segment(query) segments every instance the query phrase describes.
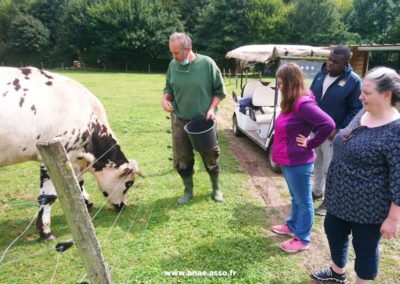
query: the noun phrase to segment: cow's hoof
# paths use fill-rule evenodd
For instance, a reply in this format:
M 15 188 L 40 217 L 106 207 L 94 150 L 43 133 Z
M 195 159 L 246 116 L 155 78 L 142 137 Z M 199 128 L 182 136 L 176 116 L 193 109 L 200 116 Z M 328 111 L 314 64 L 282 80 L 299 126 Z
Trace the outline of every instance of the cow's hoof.
M 42 233 L 41 235 L 40 233 L 40 238 L 42 242 L 52 242 L 56 240 L 56 237 L 51 233 Z
M 94 209 L 94 204 L 92 203 L 86 203 L 87 210 L 90 212 Z

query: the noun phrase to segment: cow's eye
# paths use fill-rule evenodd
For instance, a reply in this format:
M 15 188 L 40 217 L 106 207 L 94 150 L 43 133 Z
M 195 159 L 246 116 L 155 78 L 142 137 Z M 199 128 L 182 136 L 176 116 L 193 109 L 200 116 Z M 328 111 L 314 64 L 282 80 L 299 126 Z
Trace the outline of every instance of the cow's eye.
M 127 181 L 125 184 L 126 189 L 130 188 L 134 183 L 133 181 Z
M 133 181 L 129 181 L 125 183 L 125 191 L 124 189 L 123 194 L 127 194 L 126 193 L 131 186 L 132 186 L 134 182 Z

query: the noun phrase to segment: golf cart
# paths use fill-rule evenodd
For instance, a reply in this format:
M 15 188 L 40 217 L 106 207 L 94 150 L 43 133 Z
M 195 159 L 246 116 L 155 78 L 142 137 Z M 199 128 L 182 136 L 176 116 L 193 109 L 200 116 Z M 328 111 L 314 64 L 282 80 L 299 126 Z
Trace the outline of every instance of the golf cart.
M 249 80 L 243 85 L 243 76 L 241 76 L 240 93 L 240 98 L 235 91 L 231 94 L 236 104 L 232 119 L 232 129 L 235 136 L 246 135 L 268 153 L 268 161 L 273 172 L 280 172 L 280 166 L 272 161 L 272 145 L 274 134 L 274 123 L 276 118 L 280 112 L 280 93 L 276 85 L 276 78 L 271 82 L 261 82 L 261 80 Z M 307 46 L 301 45 L 247 45 L 235 49 L 227 53 L 226 57 L 236 59 L 240 61 L 240 65 L 244 66 L 250 63 L 269 63 L 274 60 L 278 60 L 278 66 L 288 62 L 293 62 L 299 65 L 303 70 L 307 78 L 311 78 L 320 70 L 321 66 L 326 60 L 330 52 L 329 48 Z

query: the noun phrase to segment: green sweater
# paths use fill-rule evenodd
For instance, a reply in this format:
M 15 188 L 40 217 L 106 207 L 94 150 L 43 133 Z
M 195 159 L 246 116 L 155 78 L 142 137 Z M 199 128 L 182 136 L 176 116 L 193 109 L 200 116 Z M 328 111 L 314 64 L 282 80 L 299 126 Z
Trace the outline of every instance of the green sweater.
M 176 116 L 185 120 L 191 120 L 205 117 L 215 95 L 222 100 L 226 96 L 226 92 L 221 73 L 215 62 L 210 57 L 197 54 L 196 59 L 187 65 L 182 65 L 174 59 L 170 62 L 166 76 L 166 83 L 163 94 L 168 93 L 173 95 L 173 105 Z

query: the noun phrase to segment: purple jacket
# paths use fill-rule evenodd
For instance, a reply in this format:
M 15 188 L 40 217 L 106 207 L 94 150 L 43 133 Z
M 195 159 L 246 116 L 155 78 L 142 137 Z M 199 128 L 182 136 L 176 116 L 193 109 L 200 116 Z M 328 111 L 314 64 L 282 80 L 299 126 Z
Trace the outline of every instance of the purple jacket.
M 332 118 L 319 108 L 311 91 L 309 91 L 307 96 L 303 96 L 297 100 L 293 111 L 286 114 L 280 113 L 275 122 L 275 131 L 272 152 L 272 158 L 274 162 L 284 166 L 297 166 L 310 163 L 315 160 L 316 155 L 313 149 L 317 147 L 325 141 L 335 128 L 335 124 Z M 308 138 L 307 149 L 297 145 L 296 138 L 300 133 L 307 138 L 310 134 L 313 128 L 316 135 Z

